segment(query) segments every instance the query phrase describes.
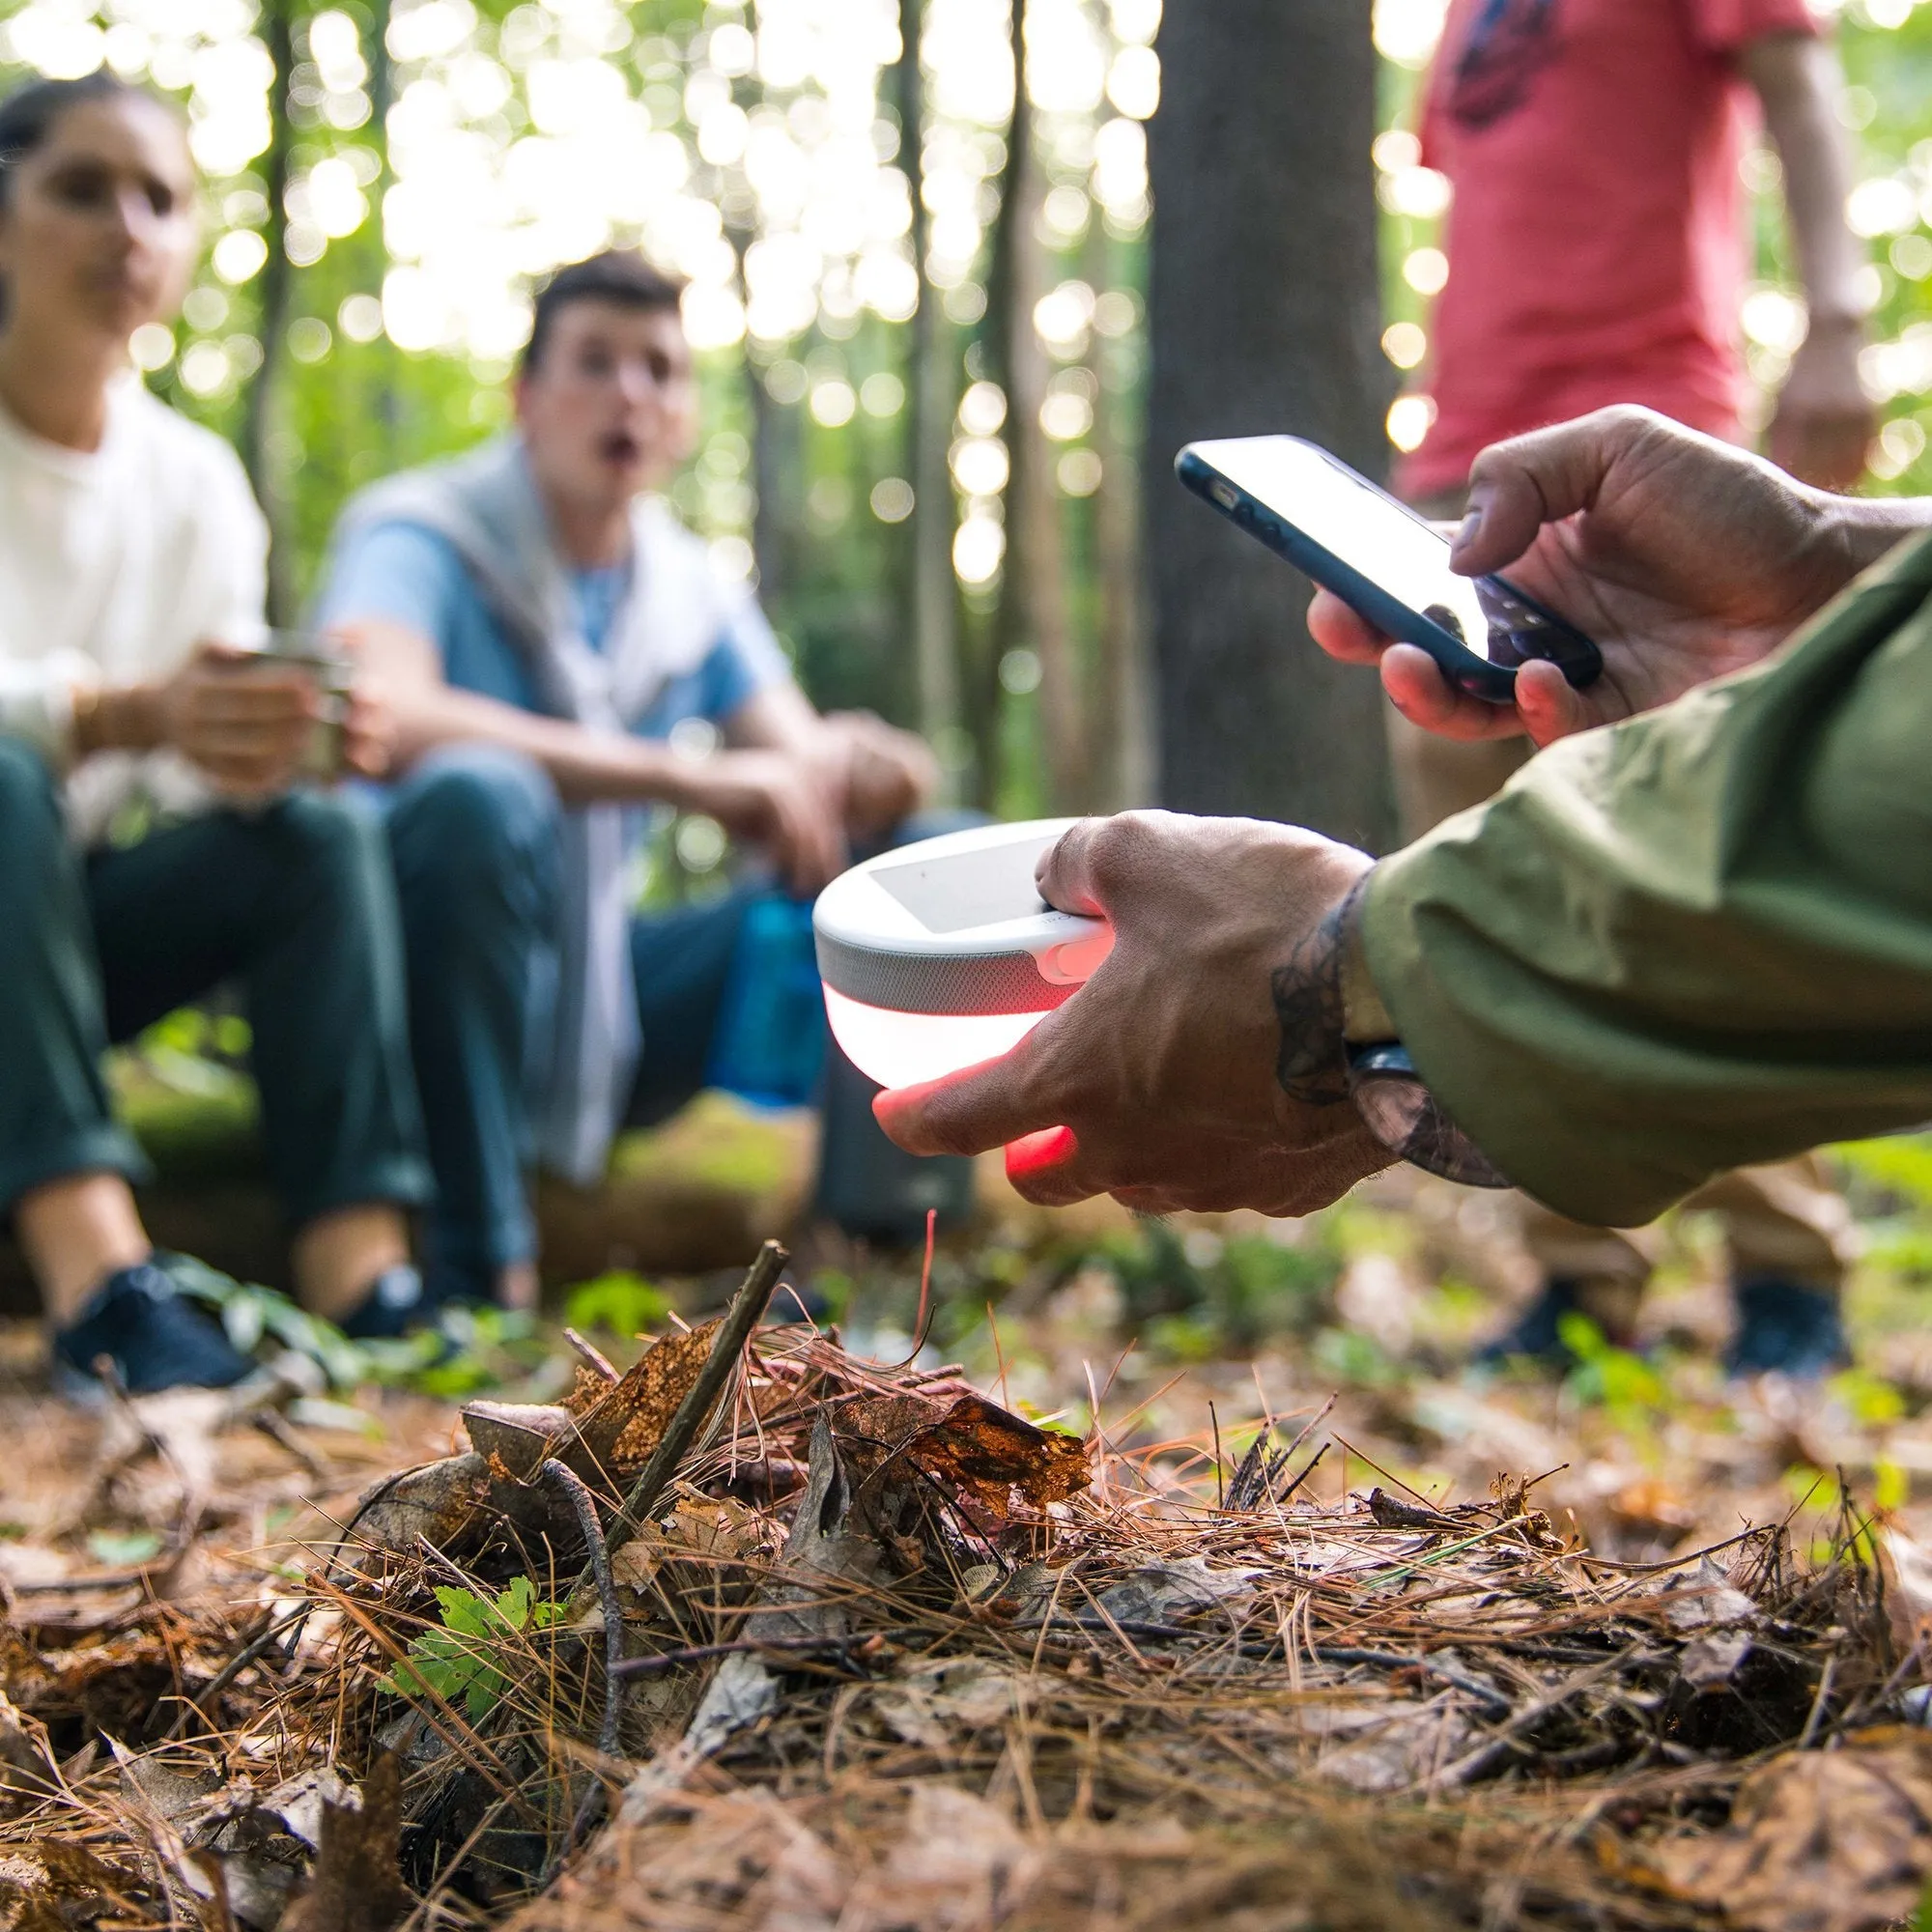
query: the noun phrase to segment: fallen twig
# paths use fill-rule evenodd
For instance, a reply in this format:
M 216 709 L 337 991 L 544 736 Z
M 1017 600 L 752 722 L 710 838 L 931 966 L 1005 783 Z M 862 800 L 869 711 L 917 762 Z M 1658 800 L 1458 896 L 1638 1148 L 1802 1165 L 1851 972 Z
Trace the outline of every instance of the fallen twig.
M 604 1532 L 608 1555 L 614 1556 L 637 1533 L 670 1482 L 671 1476 L 712 1413 L 749 1338 L 763 1316 L 790 1254 L 775 1240 L 767 1240 L 731 1302 L 701 1372 L 674 1412 L 653 1453 Z M 590 1574 L 587 1568 L 576 1584 L 580 1589 Z
M 597 1589 L 604 1624 L 604 1647 L 607 1682 L 598 1737 L 598 1748 L 607 1757 L 616 1754 L 622 1700 L 619 1671 L 623 1641 L 622 1611 L 613 1577 L 608 1545 L 600 1531 L 594 1500 L 582 1479 L 555 1458 L 547 1459 L 536 1472 L 538 1481 L 559 1494 L 575 1514 L 585 1542 L 589 1569 Z

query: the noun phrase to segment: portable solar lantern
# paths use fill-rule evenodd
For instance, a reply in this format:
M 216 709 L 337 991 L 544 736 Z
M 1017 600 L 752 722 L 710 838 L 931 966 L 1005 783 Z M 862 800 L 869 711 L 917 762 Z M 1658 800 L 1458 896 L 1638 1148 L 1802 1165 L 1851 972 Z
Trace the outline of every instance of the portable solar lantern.
M 1074 821 L 1067 819 L 974 828 L 888 852 L 840 875 L 819 896 L 813 914 L 816 952 L 831 1031 L 847 1056 L 866 1075 L 891 1089 L 923 1083 L 1006 1054 L 1084 983 L 1112 949 L 1113 929 L 1104 920 L 1062 913 L 1047 906 L 1035 885 L 1035 863 Z

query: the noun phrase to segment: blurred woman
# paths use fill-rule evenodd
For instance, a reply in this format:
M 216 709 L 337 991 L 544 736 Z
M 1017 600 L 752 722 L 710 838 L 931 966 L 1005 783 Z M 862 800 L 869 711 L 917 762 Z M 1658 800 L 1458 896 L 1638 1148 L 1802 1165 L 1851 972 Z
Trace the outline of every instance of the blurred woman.
M 112 1112 L 101 1066 L 105 1048 L 221 982 L 238 981 L 250 1026 L 268 1159 L 292 1227 L 296 1283 L 306 1304 L 359 1333 L 397 1332 L 421 1301 L 403 1217 L 428 1191 L 408 1054 L 395 910 L 382 836 L 352 803 L 298 787 L 323 708 L 312 668 L 261 655 L 267 530 L 233 450 L 156 399 L 128 367 L 131 334 L 176 315 L 199 250 L 197 184 L 181 116 L 160 99 L 106 75 L 30 84 L 0 102 L 0 1197 L 42 1289 L 58 1363 L 84 1378 L 105 1356 L 130 1390 L 233 1382 L 248 1366 L 182 1289 L 201 1264 L 153 1249 L 130 1191 L 145 1163 Z M 342 732 L 342 762 L 370 774 L 386 764 L 381 706 L 355 692 Z

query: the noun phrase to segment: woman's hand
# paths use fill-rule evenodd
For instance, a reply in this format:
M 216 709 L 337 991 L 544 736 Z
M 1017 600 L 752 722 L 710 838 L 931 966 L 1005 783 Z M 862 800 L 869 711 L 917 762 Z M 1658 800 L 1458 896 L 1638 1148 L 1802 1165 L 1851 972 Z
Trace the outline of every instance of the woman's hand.
M 1472 469 L 1468 513 L 1450 553 L 1453 568 L 1467 577 L 1498 572 L 1586 632 L 1603 650 L 1604 672 L 1587 690 L 1575 690 L 1552 664 L 1534 661 L 1518 670 L 1515 705 L 1492 705 L 1450 686 L 1426 651 L 1384 639 L 1332 595 L 1318 593 L 1308 626 L 1321 647 L 1346 662 L 1379 662 L 1385 689 L 1405 717 L 1439 736 L 1475 739 L 1527 734 L 1538 744 L 1663 704 L 1691 688 L 1761 661 L 1899 537 L 1932 520 L 1926 504 L 1853 502 L 1802 485 L 1759 458 L 1637 409 L 1619 407 L 1500 443 L 1484 452 Z
M 887 1134 L 912 1153 L 970 1153 L 1007 1145 L 1009 1175 L 1026 1198 L 1058 1206 L 1104 1192 L 1144 1212 L 1251 1208 L 1275 1215 L 1312 1212 L 1390 1161 L 1348 1098 L 1344 1075 L 1339 970 L 1341 910 L 1370 863 L 1366 855 L 1299 829 L 1255 821 L 1133 812 L 1075 825 L 1040 862 L 1040 893 L 1062 910 L 1105 916 L 1115 927 L 1114 948 L 1090 981 L 1004 1058 L 944 1080 L 880 1094 L 874 1110 Z
M 281 662 L 237 646 L 204 642 L 153 695 L 154 744 L 177 751 L 204 773 L 218 791 L 237 799 L 259 800 L 286 791 L 301 775 L 305 757 L 323 712 L 323 697 L 313 673 L 298 664 Z

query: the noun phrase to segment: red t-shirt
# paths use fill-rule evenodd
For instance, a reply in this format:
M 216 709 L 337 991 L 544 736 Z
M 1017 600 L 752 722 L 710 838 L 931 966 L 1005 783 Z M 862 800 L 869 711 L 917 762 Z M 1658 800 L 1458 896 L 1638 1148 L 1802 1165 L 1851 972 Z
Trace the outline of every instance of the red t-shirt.
M 1805 0 L 1453 0 L 1423 106 L 1423 158 L 1455 185 L 1444 243 L 1451 273 L 1435 308 L 1430 390 L 1438 412 L 1427 439 L 1400 469 L 1403 493 L 1417 498 L 1460 487 L 1478 452 L 1491 441 L 1616 402 L 1643 403 L 1698 429 L 1735 438 L 1745 386 L 1736 318 L 1747 262 L 1739 168 L 1755 102 L 1736 70 L 1736 52 L 1767 34 L 1814 31 Z

